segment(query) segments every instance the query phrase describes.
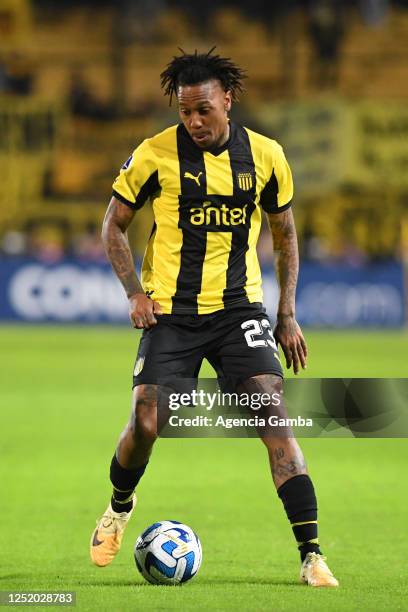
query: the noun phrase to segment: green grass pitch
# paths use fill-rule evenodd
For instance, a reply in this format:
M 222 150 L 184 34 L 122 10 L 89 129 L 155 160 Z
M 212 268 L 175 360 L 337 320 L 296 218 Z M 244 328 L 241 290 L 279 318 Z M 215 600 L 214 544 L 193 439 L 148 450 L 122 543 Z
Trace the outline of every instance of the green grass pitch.
M 138 489 L 139 502 L 119 556 L 109 568 L 94 568 L 88 558 L 88 542 L 97 517 L 105 509 L 110 493 L 108 466 L 119 434 L 130 409 L 130 375 L 140 334 L 127 328 L 0 327 L 1 366 L 1 539 L 0 590 L 75 590 L 78 610 L 106 610 L 117 612 L 136 610 L 294 610 L 372 611 L 408 610 L 406 524 L 408 501 L 406 482 L 408 447 L 407 440 L 326 439 L 301 441 L 318 494 L 320 535 L 323 550 L 341 585 L 339 590 L 317 590 L 298 584 L 298 555 L 286 517 L 272 485 L 265 451 L 258 439 L 159 440 L 148 469 Z M 408 350 L 407 335 L 401 332 L 308 332 L 310 355 L 307 376 L 360 376 L 407 377 Z M 132 550 L 137 535 L 153 521 L 170 518 L 188 523 L 199 533 L 203 546 L 203 566 L 194 581 L 179 588 L 151 586 L 143 582 L 134 565 Z

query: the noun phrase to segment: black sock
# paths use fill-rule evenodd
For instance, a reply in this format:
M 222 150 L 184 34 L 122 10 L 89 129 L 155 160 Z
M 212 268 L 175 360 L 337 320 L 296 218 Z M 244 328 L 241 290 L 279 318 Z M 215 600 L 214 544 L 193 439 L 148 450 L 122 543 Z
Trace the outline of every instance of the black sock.
M 278 494 L 282 501 L 289 520 L 300 551 L 301 558 L 302 562 L 310 551 L 321 555 L 318 538 L 317 509 L 317 501 L 312 481 L 308 475 L 297 475 L 285 482 L 278 490 Z
M 147 463 L 144 465 L 134 469 L 127 469 L 122 467 L 119 463 L 115 455 L 114 454 L 110 468 L 110 477 L 113 487 L 113 492 L 111 500 L 112 509 L 116 512 L 129 512 L 132 508 L 133 504 L 132 499 L 134 490 L 142 476 L 147 466 Z

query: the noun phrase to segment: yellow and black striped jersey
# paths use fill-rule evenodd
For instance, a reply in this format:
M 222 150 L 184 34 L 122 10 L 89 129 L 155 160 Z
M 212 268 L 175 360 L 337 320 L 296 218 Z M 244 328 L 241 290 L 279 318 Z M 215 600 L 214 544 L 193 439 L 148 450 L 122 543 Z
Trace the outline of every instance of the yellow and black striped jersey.
M 144 290 L 161 304 L 164 313 L 205 314 L 244 303 L 262 302 L 261 274 L 256 251 L 256 245 L 261 227 L 262 209 L 270 213 L 281 212 L 291 205 L 293 186 L 291 172 L 281 146 L 275 141 L 231 122 L 229 139 L 223 146 L 211 151 L 204 151 L 193 142 L 183 124 L 170 127 L 157 135 L 142 142 L 123 166 L 113 185 L 113 196 L 133 209 L 139 209 L 150 199 L 152 203 L 155 221 L 146 249 L 142 266 L 142 282 Z

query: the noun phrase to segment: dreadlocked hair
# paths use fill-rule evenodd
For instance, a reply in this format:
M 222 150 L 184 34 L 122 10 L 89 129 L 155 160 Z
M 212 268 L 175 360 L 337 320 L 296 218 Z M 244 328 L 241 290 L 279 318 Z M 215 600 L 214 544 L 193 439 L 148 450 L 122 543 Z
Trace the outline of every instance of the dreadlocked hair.
M 174 56 L 172 60 L 161 74 L 161 87 L 164 91 L 164 95 L 170 97 L 169 104 L 171 106 L 173 95 L 177 95 L 177 88 L 181 85 L 193 85 L 207 81 L 211 79 L 216 79 L 220 81 L 224 91 L 231 91 L 232 101 L 238 101 L 240 93 L 244 91 L 243 84 L 243 80 L 246 76 L 245 71 L 232 62 L 230 58 L 225 58 L 213 53 L 216 47 L 212 47 L 207 53 L 199 54 L 196 49 L 194 54 L 187 54 L 183 49 L 179 48 L 182 53 L 182 56 Z

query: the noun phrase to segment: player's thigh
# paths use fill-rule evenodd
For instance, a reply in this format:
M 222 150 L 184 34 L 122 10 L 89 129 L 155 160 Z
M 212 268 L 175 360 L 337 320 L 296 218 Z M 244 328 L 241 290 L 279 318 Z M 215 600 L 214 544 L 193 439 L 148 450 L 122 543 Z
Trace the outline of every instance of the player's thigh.
M 183 380 L 188 381 L 197 377 L 203 357 L 202 352 L 196 342 L 194 335 L 190 329 L 186 329 L 180 324 L 174 324 L 172 318 L 164 318 L 165 315 L 159 318 L 158 324 L 151 328 L 143 331 L 133 372 L 133 387 L 135 388 L 139 385 L 174 385 L 177 380 L 179 386 L 183 388 Z
M 245 395 L 245 402 L 242 403 L 252 415 L 256 415 L 261 422 L 265 424 L 258 432 L 261 437 L 281 437 L 288 438 L 293 436 L 292 430 L 284 424 L 288 418 L 283 391 L 283 380 L 281 376 L 274 374 L 267 373 L 252 376 L 239 382 L 236 389 L 239 395 Z
M 262 307 L 252 310 L 232 311 L 225 315 L 225 326 L 221 319 L 216 344 L 207 358 L 216 371 L 219 379 L 230 389 L 243 381 L 260 374 L 270 374 L 276 377 L 283 378 L 283 372 L 276 343 L 274 339 L 270 320 Z

